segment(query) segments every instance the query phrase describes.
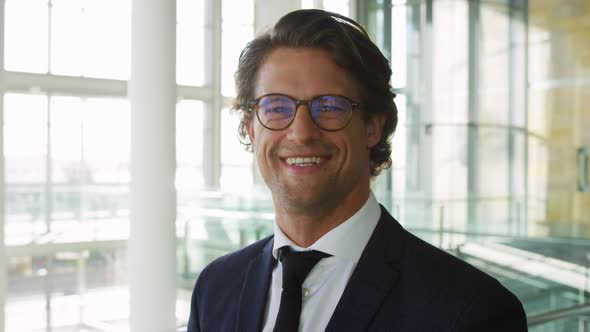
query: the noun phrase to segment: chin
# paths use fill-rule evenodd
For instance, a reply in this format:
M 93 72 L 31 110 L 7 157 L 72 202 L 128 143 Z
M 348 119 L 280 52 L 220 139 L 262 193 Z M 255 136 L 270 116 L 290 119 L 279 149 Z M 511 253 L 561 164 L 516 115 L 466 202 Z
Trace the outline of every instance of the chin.
M 303 186 L 300 190 L 289 190 L 289 188 L 281 188 L 279 195 L 279 200 L 284 208 L 293 212 L 297 212 L 317 214 L 317 212 L 324 210 L 329 206 L 329 202 L 333 199 L 333 194 L 328 190 L 314 190 L 317 188 L 311 188 Z

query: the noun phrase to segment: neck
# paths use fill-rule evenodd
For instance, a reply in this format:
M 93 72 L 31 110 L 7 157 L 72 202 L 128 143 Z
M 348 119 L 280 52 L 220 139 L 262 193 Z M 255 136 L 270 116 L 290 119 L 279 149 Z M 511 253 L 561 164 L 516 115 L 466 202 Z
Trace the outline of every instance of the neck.
M 320 209 L 315 209 L 311 208 L 305 209 L 297 209 L 296 211 L 280 208 L 281 204 L 275 203 L 276 216 L 278 225 L 286 236 L 297 245 L 303 248 L 309 247 L 324 235 L 347 220 L 360 210 L 367 200 L 369 196 L 368 188 L 362 192 L 352 193 L 335 206 L 331 206 L 322 205 Z

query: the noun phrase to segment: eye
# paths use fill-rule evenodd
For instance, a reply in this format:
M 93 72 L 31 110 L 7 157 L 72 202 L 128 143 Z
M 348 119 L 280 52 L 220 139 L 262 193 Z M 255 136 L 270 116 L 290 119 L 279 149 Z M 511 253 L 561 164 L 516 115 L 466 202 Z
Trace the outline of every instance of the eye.
M 268 113 L 281 114 L 290 112 L 290 110 L 288 107 L 282 106 L 275 106 L 277 107 L 273 107 L 265 108 L 265 112 Z
M 342 108 L 339 107 L 334 105 L 323 105 L 321 110 L 323 111 L 321 112 L 333 112 L 342 111 Z
M 316 102 L 316 112 L 321 113 L 333 113 L 331 114 L 340 113 L 346 113 L 349 107 L 346 100 L 342 97 L 330 95 L 319 96 Z

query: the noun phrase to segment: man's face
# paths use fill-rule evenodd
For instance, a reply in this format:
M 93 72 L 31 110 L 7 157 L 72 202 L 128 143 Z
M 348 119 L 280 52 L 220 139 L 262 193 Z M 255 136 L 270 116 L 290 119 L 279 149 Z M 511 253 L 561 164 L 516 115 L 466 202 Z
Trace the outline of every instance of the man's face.
M 370 149 L 380 140 L 383 123 L 382 117 L 375 117 L 364 122 L 361 114 L 363 105 L 353 110 L 352 119 L 344 129 L 333 132 L 324 131 L 316 126 L 313 122 L 307 105 L 301 104 L 291 125 L 283 130 L 275 131 L 264 128 L 254 114 L 248 126 L 248 130 L 256 160 L 262 175 L 273 194 L 276 208 L 292 213 L 317 214 L 333 208 L 340 208 L 342 204 L 362 204 L 367 197 L 370 179 L 369 155 Z M 331 94 L 344 96 L 361 103 L 361 95 L 356 83 L 350 74 L 335 64 L 330 55 L 321 49 L 299 48 L 280 48 L 271 52 L 260 68 L 254 89 L 255 97 L 271 93 L 285 94 L 299 100 L 309 100 L 319 95 Z

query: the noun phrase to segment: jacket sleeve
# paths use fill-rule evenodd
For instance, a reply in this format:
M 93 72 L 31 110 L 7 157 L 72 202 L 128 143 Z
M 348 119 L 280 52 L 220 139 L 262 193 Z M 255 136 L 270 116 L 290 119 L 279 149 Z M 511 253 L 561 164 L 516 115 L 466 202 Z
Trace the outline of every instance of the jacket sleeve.
M 205 282 L 207 268 L 205 268 L 199 275 L 194 287 L 191 298 L 191 305 L 188 323 L 187 328 L 187 332 L 201 332 L 200 321 L 200 316 L 202 316 L 201 312 L 202 308 L 199 307 L 200 297 L 200 290 Z

